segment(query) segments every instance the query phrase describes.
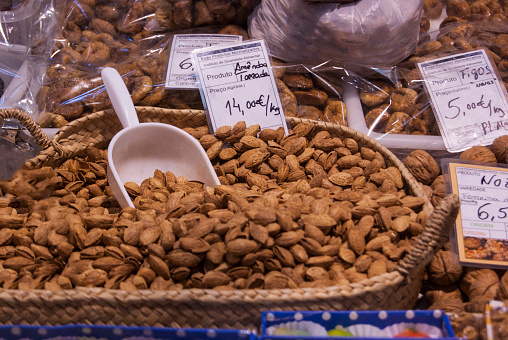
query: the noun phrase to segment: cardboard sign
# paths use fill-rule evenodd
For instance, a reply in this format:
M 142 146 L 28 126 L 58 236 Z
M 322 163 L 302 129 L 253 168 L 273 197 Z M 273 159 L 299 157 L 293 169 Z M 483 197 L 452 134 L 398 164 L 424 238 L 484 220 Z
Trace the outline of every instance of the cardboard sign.
M 166 76 L 165 85 L 166 88 L 188 89 L 198 89 L 197 78 L 191 56 L 193 50 L 206 47 L 224 45 L 235 43 L 242 41 L 242 36 L 234 35 L 206 34 L 176 34 L 173 39 Z
M 227 46 L 206 48 L 193 51 L 193 60 L 199 77 L 200 91 L 204 103 L 210 128 L 213 132 L 220 126 L 232 126 L 239 121 L 245 121 L 247 126 L 259 124 L 262 129 L 283 127 L 287 135 L 287 129 L 285 119 L 276 84 L 272 71 L 269 56 L 263 40 L 256 40 Z
M 433 110 L 439 125 L 448 152 L 459 152 L 476 145 L 490 145 L 494 139 L 508 133 L 508 103 L 506 97 L 506 89 L 484 50 L 482 49 L 427 61 L 417 64 L 423 77 L 425 88 L 432 103 Z

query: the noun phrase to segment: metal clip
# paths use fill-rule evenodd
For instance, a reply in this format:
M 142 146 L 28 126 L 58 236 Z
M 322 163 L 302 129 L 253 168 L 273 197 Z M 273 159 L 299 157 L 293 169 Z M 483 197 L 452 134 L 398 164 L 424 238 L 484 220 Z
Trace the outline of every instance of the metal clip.
M 18 126 L 18 128 L 1 128 L 0 131 L 0 137 L 14 144 L 16 144 L 16 140 L 19 136 L 21 130 Z
M 5 119 L 0 127 L 0 138 L 4 139 L 13 144 L 19 149 L 26 151 L 31 149 L 30 145 L 23 137 L 22 131 L 22 127 L 16 123 Z

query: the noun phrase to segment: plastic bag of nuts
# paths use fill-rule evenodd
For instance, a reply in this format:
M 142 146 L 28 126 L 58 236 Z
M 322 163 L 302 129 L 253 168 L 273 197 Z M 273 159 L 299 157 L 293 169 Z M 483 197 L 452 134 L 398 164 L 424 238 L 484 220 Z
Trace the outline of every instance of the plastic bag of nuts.
M 172 31 L 204 26 L 233 24 L 246 27 L 248 17 L 254 9 L 260 2 L 260 0 L 243 0 L 239 1 L 229 0 L 183 0 L 179 1 L 169 0 L 160 0 L 155 11 L 155 17 L 147 28 L 151 30 L 168 30 Z
M 387 67 L 401 61 L 412 53 L 417 44 L 423 1 L 373 0 L 364 0 L 342 4 L 333 3 L 310 4 L 302 0 L 265 0 L 257 7 L 249 19 L 249 34 L 256 39 L 264 39 L 274 56 L 288 62 L 316 65 L 329 60 L 372 67 Z
M 167 5 L 173 8 L 173 2 L 153 0 L 80 0 L 74 1 L 58 0 L 58 20 L 54 35 L 46 36 L 35 43 L 33 47 L 34 53 L 49 56 L 38 65 L 45 70 L 33 80 L 40 88 L 37 94 L 36 102 L 41 114 L 38 122 L 44 127 L 60 127 L 73 120 L 89 113 L 103 110 L 111 107 L 100 76 L 100 70 L 104 67 L 115 67 L 123 77 L 130 91 L 132 99 L 136 105 L 164 107 L 180 109 L 203 109 L 199 91 L 168 90 L 164 88 L 164 81 L 172 35 L 178 33 L 213 33 L 242 35 L 245 41 L 248 37 L 246 30 L 237 25 L 226 25 L 230 22 L 240 22 L 255 5 L 255 1 L 179 1 L 174 7 L 179 11 L 174 18 L 183 19 L 186 12 L 181 7 L 187 6 L 191 15 L 200 8 L 222 13 L 209 15 L 213 20 L 194 25 L 181 25 L 172 30 L 171 34 L 149 30 L 149 23 L 159 17 L 161 8 Z M 231 20 L 218 19 L 221 15 L 226 16 Z M 38 112 L 33 112 L 35 119 Z
M 383 134 L 401 134 L 427 136 L 440 136 L 439 127 L 431 107 L 430 101 L 423 87 L 422 77 L 417 67 L 417 63 L 455 54 L 484 48 L 492 64 L 497 66 L 497 77 L 507 85 L 508 75 L 508 65 L 505 59 L 505 41 L 508 36 L 508 22 L 473 22 L 469 23 L 453 22 L 445 25 L 437 32 L 434 39 L 429 39 L 430 35 L 423 34 L 418 47 L 412 56 L 377 77 L 370 77 L 362 78 L 358 81 L 359 95 L 365 118 L 366 127 L 371 131 Z
M 296 65 L 284 64 L 274 64 L 274 72 L 282 105 L 286 116 L 324 121 L 347 126 L 347 107 L 343 100 L 343 89 L 338 77 L 333 77 L 325 71 L 317 71 L 300 64 Z
M 128 35 L 111 25 L 111 32 L 102 32 L 91 24 L 93 20 L 80 27 L 73 21 L 66 20 L 61 40 L 57 40 L 56 49 L 47 63 L 44 74 L 38 80 L 41 87 L 36 96 L 36 102 L 41 113 L 38 121 L 42 127 L 60 127 L 84 115 L 110 108 L 111 104 L 104 87 L 100 73 L 102 67 L 115 67 L 125 81 L 135 105 L 173 108 L 180 109 L 202 109 L 203 105 L 198 90 L 188 90 L 166 89 L 164 84 L 173 34 L 138 33 Z M 214 26 L 188 30 L 184 33 L 213 33 L 242 35 L 247 39 L 247 32 L 238 26 Z

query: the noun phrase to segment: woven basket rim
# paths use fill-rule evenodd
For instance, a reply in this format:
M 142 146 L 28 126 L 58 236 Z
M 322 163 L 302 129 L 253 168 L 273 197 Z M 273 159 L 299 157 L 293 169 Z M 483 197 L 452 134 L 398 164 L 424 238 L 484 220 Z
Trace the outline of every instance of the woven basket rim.
M 408 187 L 415 195 L 424 199 L 427 207 L 433 212 L 429 217 L 429 223 L 410 250 L 399 262 L 396 270 L 352 283 L 319 287 L 275 289 L 229 289 L 225 290 L 195 288 L 179 290 L 155 290 L 151 289 L 130 291 L 116 289 L 77 287 L 67 290 L 52 291 L 43 289 L 26 290 L 0 289 L 0 300 L 9 305 L 16 301 L 14 305 L 29 308 L 35 305 L 39 308 L 55 308 L 67 316 L 66 305 L 80 306 L 85 303 L 94 305 L 103 315 L 107 315 L 109 308 L 120 303 L 131 306 L 161 306 L 161 302 L 175 306 L 192 306 L 196 304 L 200 308 L 216 309 L 217 305 L 230 303 L 231 308 L 240 304 L 244 304 L 254 308 L 251 313 L 267 306 L 283 305 L 290 308 L 317 302 L 314 306 L 321 306 L 325 305 L 358 307 L 382 302 L 386 305 L 400 305 L 414 302 L 421 283 L 423 268 L 448 234 L 445 230 L 449 223 L 441 223 L 457 203 L 451 200 L 443 199 L 448 205 L 434 209 L 414 178 L 400 160 L 389 150 L 374 139 L 348 127 L 306 119 L 286 117 L 288 125 L 304 122 L 312 123 L 317 127 L 361 142 L 379 152 L 394 166 L 398 167 Z M 58 155 L 61 159 L 69 158 L 93 144 L 87 138 L 92 134 L 97 133 L 101 142 L 106 138 L 99 132 L 95 131 L 97 120 L 106 120 L 101 128 L 119 131 L 121 125 L 113 109 L 93 113 L 72 122 L 60 129 L 50 142 L 46 141 L 47 148 L 28 164 L 40 166 L 46 161 L 53 164 Z M 149 119 L 176 119 L 176 123 L 187 126 L 187 122 L 194 120 L 206 124 L 205 112 L 201 110 L 179 110 L 149 107 L 136 107 L 139 116 Z M 220 323 L 229 324 L 228 316 L 221 316 Z M 195 317 L 202 312 L 193 310 Z M 113 134 L 109 131 L 105 131 L 109 138 Z M 125 319 L 124 313 L 118 316 Z M 0 115 L 5 112 L 0 109 Z M 133 318 L 130 313 L 127 318 Z
M 318 294 L 323 293 L 328 294 L 326 297 L 322 296 L 318 298 L 325 299 L 335 296 L 343 296 L 345 292 L 358 292 L 358 289 L 365 288 L 365 291 L 373 290 L 382 285 L 400 283 L 404 281 L 404 277 L 399 271 L 392 271 L 355 283 L 318 287 L 293 288 L 273 289 L 229 289 L 219 290 L 207 288 L 188 288 L 181 290 L 166 290 L 140 289 L 133 291 L 128 291 L 116 289 L 108 289 L 101 287 L 77 287 L 70 289 L 55 290 L 33 289 L 25 291 L 16 289 L 10 289 L 0 288 L 0 292 L 17 292 L 21 295 L 25 294 L 29 295 L 33 293 L 38 294 L 42 293 L 50 295 L 68 295 L 73 292 L 87 292 L 95 294 L 99 293 L 120 294 L 132 294 L 132 292 L 144 296 L 155 294 L 172 296 L 180 295 L 184 292 L 201 298 L 206 300 L 207 296 L 238 299 L 238 298 L 251 296 L 253 292 L 257 293 L 261 291 L 267 296 L 272 295 L 276 292 L 296 294 L 300 293 L 302 298 L 296 300 L 314 300 L 317 298 L 311 294 Z M 373 283 L 367 285 L 364 283 Z

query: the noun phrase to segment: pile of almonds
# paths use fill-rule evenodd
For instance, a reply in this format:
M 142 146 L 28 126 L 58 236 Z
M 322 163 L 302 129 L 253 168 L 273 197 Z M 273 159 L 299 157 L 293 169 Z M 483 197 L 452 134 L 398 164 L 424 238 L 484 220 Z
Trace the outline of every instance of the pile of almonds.
M 427 217 L 422 208 L 426 200 L 410 195 L 398 169 L 387 162 L 380 153 L 358 144 L 355 140 L 332 135 L 327 131 L 317 131 L 312 123 L 299 123 L 287 137 L 279 130 L 259 130 L 259 125 L 247 128 L 243 122 L 231 127 L 222 127 L 212 135 L 204 128 L 188 129 L 205 147 L 223 184 L 213 188 L 159 169 L 140 185 L 125 184 L 137 208 L 120 208 L 107 185 L 105 151 L 90 147 L 82 158 L 69 160 L 54 169 L 47 167 L 31 170 L 19 170 L 10 180 L 0 182 L 0 286 L 13 289 L 69 289 L 77 286 L 115 288 L 123 290 L 205 288 L 221 289 L 319 287 L 360 281 L 395 269 L 397 263 L 410 248 Z

